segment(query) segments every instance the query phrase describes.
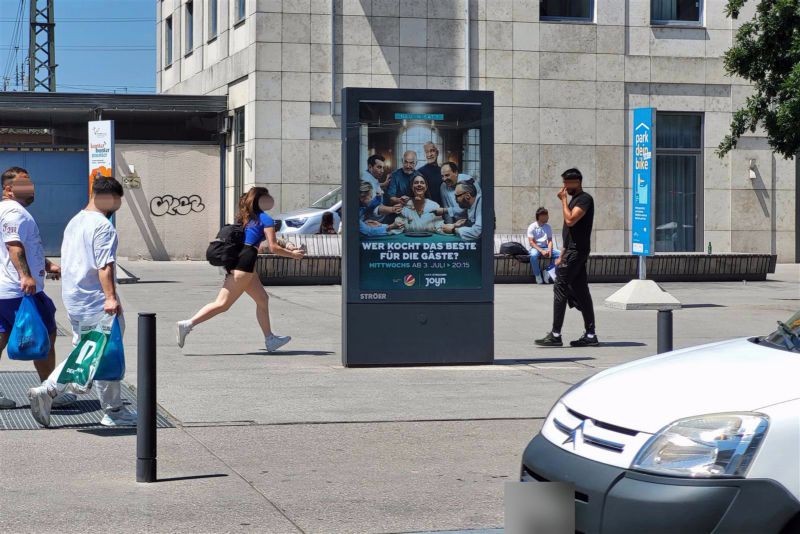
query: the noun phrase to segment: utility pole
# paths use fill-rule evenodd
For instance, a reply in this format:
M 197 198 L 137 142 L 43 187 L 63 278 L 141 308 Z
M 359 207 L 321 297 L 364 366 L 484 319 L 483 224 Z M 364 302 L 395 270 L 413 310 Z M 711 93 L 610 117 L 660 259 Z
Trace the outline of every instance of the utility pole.
M 30 0 L 29 59 L 28 91 L 35 91 L 40 88 L 50 92 L 56 92 L 55 61 L 55 43 L 54 0 Z

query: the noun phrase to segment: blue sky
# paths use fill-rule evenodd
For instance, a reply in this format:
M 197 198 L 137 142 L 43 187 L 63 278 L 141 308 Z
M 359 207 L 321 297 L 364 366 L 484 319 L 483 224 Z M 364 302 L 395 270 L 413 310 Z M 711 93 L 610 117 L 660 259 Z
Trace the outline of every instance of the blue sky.
M 155 93 L 156 34 L 155 19 L 155 0 L 55 0 L 56 83 L 58 92 L 108 92 Z M 8 77 L 8 90 L 24 90 L 28 87 L 16 86 L 14 66 L 23 65 L 27 57 L 29 4 L 32 0 L 0 0 L 0 90 L 3 90 L 3 78 Z M 14 39 L 17 16 L 21 2 L 23 5 L 23 21 L 18 39 Z M 19 43 L 19 52 L 15 55 L 13 45 Z

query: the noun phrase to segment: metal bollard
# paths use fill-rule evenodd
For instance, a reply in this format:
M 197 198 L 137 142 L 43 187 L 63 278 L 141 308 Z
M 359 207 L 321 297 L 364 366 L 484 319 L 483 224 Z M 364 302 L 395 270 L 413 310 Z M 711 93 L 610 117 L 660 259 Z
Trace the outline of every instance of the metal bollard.
M 657 351 L 659 354 L 672 351 L 673 349 L 673 323 L 672 310 L 658 310 L 657 327 Z
M 156 421 L 156 313 L 139 313 L 138 324 L 138 333 L 137 406 L 138 410 L 137 431 L 137 453 L 136 476 L 137 482 L 151 483 L 156 482 L 157 476 Z

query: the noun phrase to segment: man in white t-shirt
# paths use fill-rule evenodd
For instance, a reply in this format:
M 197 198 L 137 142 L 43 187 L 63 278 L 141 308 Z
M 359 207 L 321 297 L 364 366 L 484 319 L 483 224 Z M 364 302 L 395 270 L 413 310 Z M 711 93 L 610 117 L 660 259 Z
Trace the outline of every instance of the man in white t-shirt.
M 11 167 L 2 173 L 2 200 L 0 204 L 0 232 L 4 243 L 0 247 L 0 354 L 6 348 L 17 311 L 24 296 L 32 296 L 37 308 L 50 336 L 50 350 L 47 358 L 33 362 L 40 379 L 46 378 L 55 368 L 55 340 L 57 329 L 55 318 L 55 305 L 44 292 L 45 272 L 57 279 L 60 273 L 59 266 L 46 260 L 38 226 L 25 207 L 33 203 L 35 195 L 34 185 L 27 170 L 20 167 Z M 13 400 L 6 398 L 0 391 L 0 409 L 12 409 L 17 406 Z M 58 397 L 56 405 L 67 405 L 77 398 L 70 394 Z
M 527 236 L 530 247 L 530 260 L 531 268 L 537 284 L 541 284 L 545 283 L 541 272 L 541 268 L 539 262 L 539 257 L 549 258 L 550 262 L 548 268 L 548 272 L 555 264 L 555 260 L 560 256 L 560 251 L 554 246 L 552 229 L 548 223 L 549 218 L 548 209 L 541 207 L 537 209 L 535 216 L 536 220 L 527 228 Z M 554 281 L 549 277 L 549 283 Z
M 105 314 L 116 314 L 121 318 L 121 308 L 116 290 L 115 275 L 116 251 L 118 240 L 116 230 L 108 218 L 120 207 L 123 194 L 123 187 L 115 178 L 95 178 L 92 189 L 92 197 L 86 208 L 73 217 L 66 227 L 62 244 L 62 298 L 73 329 L 73 345 L 77 345 L 80 338 L 80 323 L 96 323 Z M 136 424 L 136 414 L 123 406 L 119 381 L 97 381 L 92 384 L 96 389 L 104 416 L 100 423 L 105 426 L 130 426 Z M 29 389 L 32 415 L 43 426 L 49 426 L 51 400 L 66 387 L 56 382 L 64 364 L 63 362 L 39 387 Z

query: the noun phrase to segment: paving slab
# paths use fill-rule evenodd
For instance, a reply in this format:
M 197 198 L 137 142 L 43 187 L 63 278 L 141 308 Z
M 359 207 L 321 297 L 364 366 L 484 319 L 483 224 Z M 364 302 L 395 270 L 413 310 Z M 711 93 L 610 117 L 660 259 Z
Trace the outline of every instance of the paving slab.
M 135 483 L 135 435 L 129 430 L 106 429 L 86 431 L 65 430 L 0 432 L 0 469 L 3 485 L 0 532 L 27 533 L 75 532 L 82 531 L 141 533 L 210 532 L 294 533 L 301 532 L 255 488 L 195 439 L 179 429 L 163 429 L 158 432 L 160 482 L 152 484 Z
M 504 482 L 518 480 L 522 449 L 542 424 L 540 420 L 518 421 L 468 421 L 230 427 L 221 432 L 219 428 L 191 428 L 187 430 L 263 493 L 305 532 L 314 534 L 359 533 L 396 533 L 501 528 L 503 524 Z

